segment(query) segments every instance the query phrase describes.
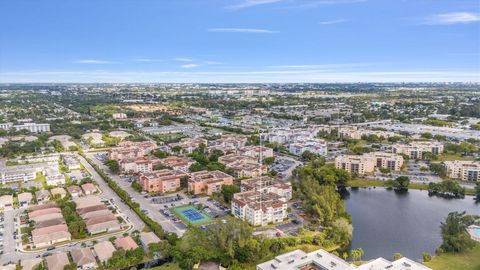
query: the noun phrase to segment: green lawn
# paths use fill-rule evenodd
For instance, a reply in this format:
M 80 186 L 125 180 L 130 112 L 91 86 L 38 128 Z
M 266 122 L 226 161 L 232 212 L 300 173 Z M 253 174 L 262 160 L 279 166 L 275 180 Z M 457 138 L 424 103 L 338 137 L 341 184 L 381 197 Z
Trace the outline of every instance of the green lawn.
M 441 254 L 443 255 L 433 257 L 432 261 L 423 264 L 435 270 L 480 270 L 480 244 L 476 244 L 478 245 L 472 250 L 464 253 L 458 254 Z
M 151 270 L 181 270 L 181 269 L 177 264 L 173 263 L 167 263 L 165 264 L 157 267 L 151 268 L 149 269 Z

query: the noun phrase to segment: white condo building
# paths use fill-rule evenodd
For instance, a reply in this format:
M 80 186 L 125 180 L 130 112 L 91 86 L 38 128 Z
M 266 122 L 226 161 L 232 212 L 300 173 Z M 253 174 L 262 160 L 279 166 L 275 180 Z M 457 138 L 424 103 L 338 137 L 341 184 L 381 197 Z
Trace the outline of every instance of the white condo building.
M 241 192 L 234 195 L 231 206 L 231 211 L 234 216 L 245 221 L 254 226 L 264 226 L 270 223 L 275 223 L 283 221 L 288 216 L 287 209 L 287 201 L 291 199 L 292 195 L 292 189 L 290 184 L 287 184 L 269 177 L 258 177 L 242 181 L 241 186 Z
M 307 253 L 301 250 L 296 250 L 280 255 L 269 261 L 257 265 L 256 269 L 259 270 L 357 270 L 382 270 L 386 269 L 391 270 L 433 270 L 421 264 L 404 257 L 391 262 L 383 258 L 379 258 L 358 266 L 351 264 L 340 258 L 324 250 L 320 249 L 309 253 Z
M 17 130 L 18 131 L 23 130 L 27 130 L 32 133 L 50 132 L 50 124 L 42 124 L 30 123 L 26 123 L 18 125 L 13 125 L 13 123 L 0 123 L 0 129 L 9 130 L 13 128 Z

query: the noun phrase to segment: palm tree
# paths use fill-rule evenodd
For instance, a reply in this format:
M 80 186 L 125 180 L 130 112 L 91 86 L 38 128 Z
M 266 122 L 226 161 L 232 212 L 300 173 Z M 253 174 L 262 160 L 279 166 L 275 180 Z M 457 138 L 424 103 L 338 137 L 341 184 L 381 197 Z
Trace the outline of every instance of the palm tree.
M 351 256 L 354 261 L 356 261 L 360 256 L 360 254 L 358 250 L 357 249 L 353 249 L 352 251 L 351 249 Z
M 359 254 L 360 261 L 361 260 L 363 259 L 361 259 L 365 253 L 363 249 L 361 248 L 356 249 L 358 250 Z

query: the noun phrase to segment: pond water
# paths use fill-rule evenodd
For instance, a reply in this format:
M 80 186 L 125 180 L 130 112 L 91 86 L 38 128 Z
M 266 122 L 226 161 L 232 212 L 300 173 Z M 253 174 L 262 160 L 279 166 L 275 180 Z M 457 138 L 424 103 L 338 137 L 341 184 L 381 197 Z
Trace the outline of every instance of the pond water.
M 469 214 L 475 214 L 480 215 L 480 204 L 476 204 L 470 195 L 463 199 L 447 199 L 428 196 L 428 191 L 410 190 L 404 194 L 382 188 L 371 188 L 369 189 L 349 189 L 349 194 L 344 196 L 347 202 L 347 210 L 352 217 L 354 229 L 352 244 L 352 248 L 362 248 L 365 252 L 365 256 L 361 259 L 370 259 L 381 257 L 392 259 L 394 253 L 398 252 L 407 257 L 417 260 L 421 260 L 423 251 L 434 254 L 435 249 L 441 244 L 440 223 L 444 221 L 449 212 L 458 211 L 465 211 Z

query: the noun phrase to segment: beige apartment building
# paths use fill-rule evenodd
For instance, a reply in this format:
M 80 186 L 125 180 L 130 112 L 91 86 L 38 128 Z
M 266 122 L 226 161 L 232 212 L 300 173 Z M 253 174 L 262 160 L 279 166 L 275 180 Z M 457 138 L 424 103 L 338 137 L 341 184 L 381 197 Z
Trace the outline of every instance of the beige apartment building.
M 335 164 L 336 168 L 343 169 L 351 173 L 361 175 L 369 173 L 374 172 L 375 168 L 379 168 L 388 169 L 395 171 L 399 171 L 403 165 L 404 160 L 402 156 L 391 153 L 379 152 L 374 152 L 372 153 L 368 153 L 361 155 L 346 155 L 338 156 L 335 160 Z
M 159 192 L 161 193 L 172 192 L 176 190 L 180 187 L 181 178 L 189 175 L 181 171 L 175 170 L 163 169 L 165 170 L 156 171 L 152 172 L 142 173 L 139 178 L 139 182 L 143 190 L 147 192 Z
M 456 160 L 454 161 L 445 161 L 444 164 L 447 170 L 447 176 L 454 179 L 459 179 L 465 181 L 480 182 L 480 161 L 464 161 Z
M 199 194 L 203 193 L 209 195 L 220 192 L 223 185 L 233 185 L 233 177 L 223 172 L 217 170 L 215 171 L 202 171 L 191 173 L 189 177 L 188 184 L 188 191 L 194 194 Z
M 396 144 L 392 146 L 392 152 L 394 153 L 407 155 L 412 159 L 422 159 L 424 153 L 428 152 L 434 154 L 438 154 L 443 153 L 444 147 L 442 143 L 434 141 L 418 141 L 408 144 Z

